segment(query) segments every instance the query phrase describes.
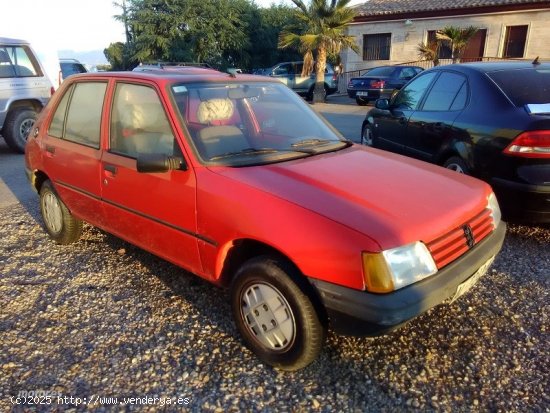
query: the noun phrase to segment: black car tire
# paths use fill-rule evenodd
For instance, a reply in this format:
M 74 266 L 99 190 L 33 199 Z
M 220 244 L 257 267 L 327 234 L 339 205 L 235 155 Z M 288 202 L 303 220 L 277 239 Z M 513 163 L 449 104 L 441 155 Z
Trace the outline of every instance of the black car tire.
M 307 293 L 304 285 L 300 288 L 300 276 L 295 268 L 283 260 L 267 256 L 260 256 L 247 261 L 238 271 L 231 285 L 231 298 L 233 315 L 236 325 L 246 344 L 262 361 L 280 370 L 292 371 L 300 369 L 308 365 L 317 358 L 323 346 L 326 335 L 326 328 L 321 321 L 312 301 Z
M 369 123 L 365 123 L 363 126 L 361 134 L 361 144 L 367 146 L 374 147 L 374 141 L 373 136 L 372 125 Z
M 50 180 L 46 180 L 43 184 L 40 190 L 40 209 L 46 230 L 52 239 L 61 244 L 66 245 L 77 241 L 82 234 L 83 222 L 73 216 L 65 205 L 61 200 L 52 185 Z
M 366 106 L 368 104 L 368 100 L 363 100 L 362 98 L 356 97 L 356 101 L 357 105 L 362 106 Z
M 461 157 L 457 156 L 453 156 L 446 160 L 444 164 L 443 165 L 445 168 L 450 169 L 456 172 L 461 173 L 468 175 L 470 174 L 470 169 L 466 163 Z
M 34 109 L 27 107 L 15 109 L 9 113 L 4 128 L 4 138 L 8 146 L 13 150 L 20 153 L 24 153 L 26 143 L 28 135 L 32 129 L 37 116 L 37 112 Z

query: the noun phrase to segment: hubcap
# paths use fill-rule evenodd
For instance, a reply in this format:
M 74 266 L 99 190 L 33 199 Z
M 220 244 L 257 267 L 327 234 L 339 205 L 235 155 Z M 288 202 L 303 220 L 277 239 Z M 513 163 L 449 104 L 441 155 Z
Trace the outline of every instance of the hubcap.
M 370 128 L 369 126 L 365 127 L 362 135 L 361 142 L 364 145 L 368 146 L 372 146 L 372 132 Z
M 62 228 L 62 213 L 61 206 L 58 200 L 55 195 L 48 191 L 42 198 L 42 208 L 44 215 L 44 220 L 47 227 L 54 233 L 59 233 Z
M 34 119 L 30 118 L 24 120 L 21 124 L 19 129 L 21 138 L 25 140 L 26 140 L 34 124 Z
M 296 326 L 293 314 L 287 301 L 284 297 L 277 289 L 270 285 L 266 284 L 253 284 L 244 291 L 241 298 L 241 313 L 244 321 L 249 330 L 256 339 L 264 346 L 272 350 L 283 350 L 291 345 L 295 339 L 296 331 Z
M 455 163 L 450 163 L 452 164 L 447 165 L 447 169 L 449 169 L 459 173 L 464 173 L 464 171 L 461 166 Z

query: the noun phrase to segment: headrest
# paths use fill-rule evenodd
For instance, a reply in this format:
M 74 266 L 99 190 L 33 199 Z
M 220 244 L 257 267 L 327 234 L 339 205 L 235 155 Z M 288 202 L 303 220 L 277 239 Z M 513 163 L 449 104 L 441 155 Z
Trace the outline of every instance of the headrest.
M 204 124 L 210 123 L 214 121 L 230 119 L 233 115 L 234 107 L 232 101 L 229 99 L 224 99 L 218 98 L 216 99 L 211 99 L 206 101 L 202 101 L 199 105 L 197 113 L 197 117 L 198 121 Z
M 164 133 L 168 132 L 166 117 L 162 108 L 159 104 L 147 104 L 143 103 L 133 105 L 129 108 L 123 111 L 123 116 L 122 116 L 124 123 L 134 129 L 143 131 Z

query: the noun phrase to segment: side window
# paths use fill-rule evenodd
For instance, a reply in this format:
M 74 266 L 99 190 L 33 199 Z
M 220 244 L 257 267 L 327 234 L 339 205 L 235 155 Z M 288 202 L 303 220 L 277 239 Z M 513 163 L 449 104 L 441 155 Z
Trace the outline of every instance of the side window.
M 76 84 L 70 101 L 65 124 L 64 139 L 89 146 L 99 148 L 101 117 L 107 83 L 105 82 L 82 82 Z
M 74 87 L 72 85 L 65 93 L 60 101 L 54 114 L 48 130 L 48 135 L 59 138 L 63 138 L 63 133 L 66 111 L 69 99 L 71 94 Z
M 35 77 L 41 75 L 38 69 L 38 66 L 35 60 L 31 56 L 31 52 L 27 47 L 15 46 L 9 47 L 0 47 L 0 78 L 5 77 Z
M 282 64 L 274 70 L 273 74 L 276 75 L 286 75 L 292 72 L 292 69 L 291 64 Z
M 414 69 L 410 68 L 405 68 L 403 69 L 402 69 L 399 75 L 399 78 L 402 79 L 406 80 L 410 79 L 415 76 L 416 73 Z
M 151 87 L 140 85 L 119 83 L 116 87 L 111 117 L 110 132 L 110 151 L 116 153 L 134 158 L 141 154 L 155 153 L 159 154 L 174 155 L 176 144 L 174 136 L 162 104 L 155 90 Z
M 418 77 L 401 90 L 397 95 L 392 105 L 404 109 L 411 109 L 413 110 L 417 108 L 418 104 L 435 77 L 437 74 L 432 72 Z
M 452 111 L 457 110 L 461 110 L 466 106 L 466 102 L 468 97 L 468 86 L 467 82 L 465 82 L 460 89 L 451 105 L 450 110 Z
M 423 106 L 423 111 L 446 111 L 450 109 L 466 82 L 466 78 L 462 75 L 449 72 L 443 72 L 435 82 L 426 99 Z M 463 94 L 457 102 L 456 109 L 454 110 L 462 109 L 463 106 L 459 107 L 461 101 L 465 103 L 464 95 L 466 91 L 466 88 L 464 88 Z

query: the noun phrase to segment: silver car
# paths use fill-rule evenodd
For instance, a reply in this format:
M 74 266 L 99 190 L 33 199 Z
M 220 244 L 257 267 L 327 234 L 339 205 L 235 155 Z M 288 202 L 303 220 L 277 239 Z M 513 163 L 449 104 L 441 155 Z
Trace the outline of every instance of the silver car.
M 279 63 L 266 71 L 262 74 L 276 78 L 300 95 L 306 97 L 306 99 L 311 100 L 313 96 L 313 91 L 315 84 L 315 71 L 309 76 L 302 76 L 303 61 L 298 61 L 294 62 L 285 62 Z M 325 72 L 325 91 L 327 96 L 336 92 L 338 88 L 338 77 L 331 64 L 327 62 Z
M 52 84 L 28 42 L 23 40 L 0 37 L 0 133 L 4 138 L 9 147 L 15 151 L 23 153 L 27 137 L 34 123 L 37 114 L 46 104 L 54 91 Z

